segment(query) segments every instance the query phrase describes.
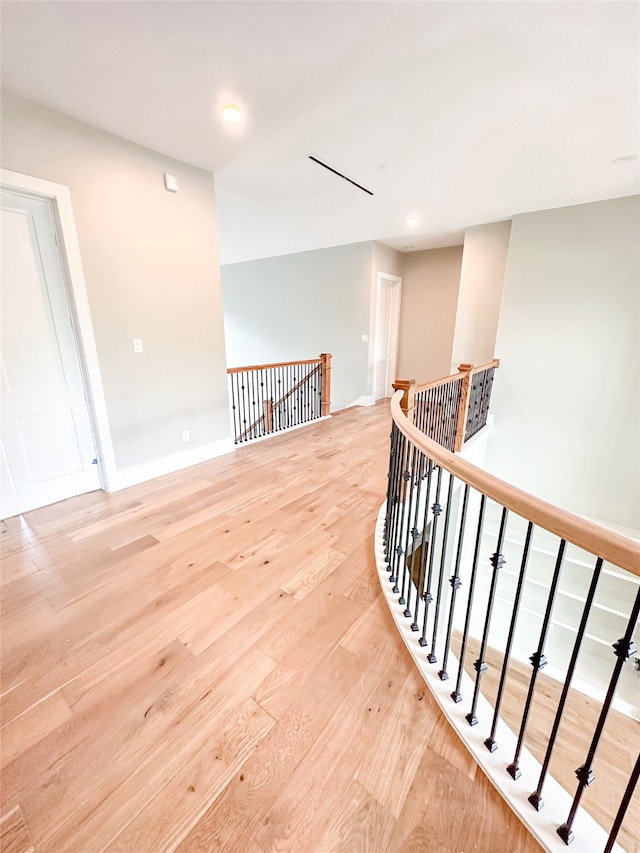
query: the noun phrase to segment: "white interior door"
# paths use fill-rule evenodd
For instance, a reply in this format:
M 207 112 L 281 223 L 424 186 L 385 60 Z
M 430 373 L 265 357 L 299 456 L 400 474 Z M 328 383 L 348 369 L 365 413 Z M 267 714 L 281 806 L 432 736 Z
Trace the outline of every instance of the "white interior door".
M 374 399 L 376 400 L 393 395 L 392 383 L 395 379 L 397 355 L 400 289 L 400 280 L 394 277 L 385 277 L 380 275 L 378 280 L 375 335 L 374 336 Z
M 61 264 L 56 242 L 54 222 L 49 201 L 1 191 L 0 232 L 2 236 L 2 257 L 0 271 L 0 350 L 1 438 L 2 464 L 1 517 L 32 509 L 101 487 L 91 422 Z

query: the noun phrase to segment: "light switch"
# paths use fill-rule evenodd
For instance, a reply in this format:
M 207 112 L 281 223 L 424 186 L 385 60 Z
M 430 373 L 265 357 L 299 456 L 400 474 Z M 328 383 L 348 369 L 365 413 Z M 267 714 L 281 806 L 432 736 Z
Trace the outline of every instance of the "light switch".
M 133 339 L 133 349 L 135 353 L 142 353 L 143 351 L 143 347 L 142 340 L 140 339 Z

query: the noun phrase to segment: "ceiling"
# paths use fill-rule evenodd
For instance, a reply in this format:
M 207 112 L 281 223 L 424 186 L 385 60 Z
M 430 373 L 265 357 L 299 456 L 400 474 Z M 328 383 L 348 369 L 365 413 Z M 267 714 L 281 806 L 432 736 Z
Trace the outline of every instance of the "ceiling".
M 639 4 L 635 2 L 525 2 L 374 0 L 244 0 L 89 2 L 2 0 L 2 84 L 5 89 L 120 136 L 215 173 L 222 263 L 226 263 L 372 239 L 406 251 L 461 243 L 465 228 L 525 212 L 638 193 L 640 187 L 638 159 L 612 164 L 613 159 L 637 154 L 639 146 Z M 246 119 L 238 125 L 222 126 L 219 109 L 229 101 L 241 106 Z M 308 160 L 311 153 L 374 192 L 370 196 Z M 408 215 L 422 218 L 415 229 L 407 227 Z

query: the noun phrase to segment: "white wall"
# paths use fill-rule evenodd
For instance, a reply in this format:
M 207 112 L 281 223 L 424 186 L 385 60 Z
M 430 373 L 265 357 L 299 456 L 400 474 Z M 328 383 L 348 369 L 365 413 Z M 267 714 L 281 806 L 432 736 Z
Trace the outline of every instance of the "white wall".
M 344 408 L 368 393 L 368 343 L 362 342 L 361 335 L 369 333 L 371 288 L 373 261 L 373 243 L 366 242 L 222 266 L 222 282 L 227 359 L 230 367 L 314 358 L 324 351 L 332 353 L 332 410 Z
M 465 233 L 452 354 L 451 372 L 456 372 L 459 363 L 484 364 L 492 360 L 496 354 L 495 346 L 509 242 L 510 220 L 468 228 Z
M 492 406 L 495 418 L 486 465 L 495 474 L 573 512 L 637 529 L 640 525 L 640 375 L 639 198 L 635 196 L 516 216 L 512 224 L 496 350 L 501 360 L 494 386 Z
M 400 339 L 398 359 L 398 378 L 407 379 L 415 378 L 420 383 L 449 375 L 451 363 L 463 247 L 455 247 L 404 254 L 401 314 L 400 319 Z
M 3 92 L 1 164 L 4 168 L 67 185 L 70 189 L 117 470 L 127 469 L 227 439 L 230 433 L 218 258 L 214 182 L 212 175 Z M 164 191 L 163 174 L 166 170 L 180 178 L 180 192 L 176 195 Z M 135 355 L 131 346 L 134 337 L 143 339 L 144 354 Z M 182 429 L 190 430 L 190 445 L 182 443 Z

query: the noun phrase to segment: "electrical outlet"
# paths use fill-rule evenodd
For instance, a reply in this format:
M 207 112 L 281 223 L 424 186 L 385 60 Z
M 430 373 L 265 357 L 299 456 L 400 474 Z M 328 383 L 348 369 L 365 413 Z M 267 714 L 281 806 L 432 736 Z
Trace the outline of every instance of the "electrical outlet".
M 190 431 L 188 430 L 183 430 L 182 433 L 182 441 L 186 443 L 190 441 Z
M 361 337 L 361 341 L 364 342 L 368 342 L 368 334 L 362 334 Z

